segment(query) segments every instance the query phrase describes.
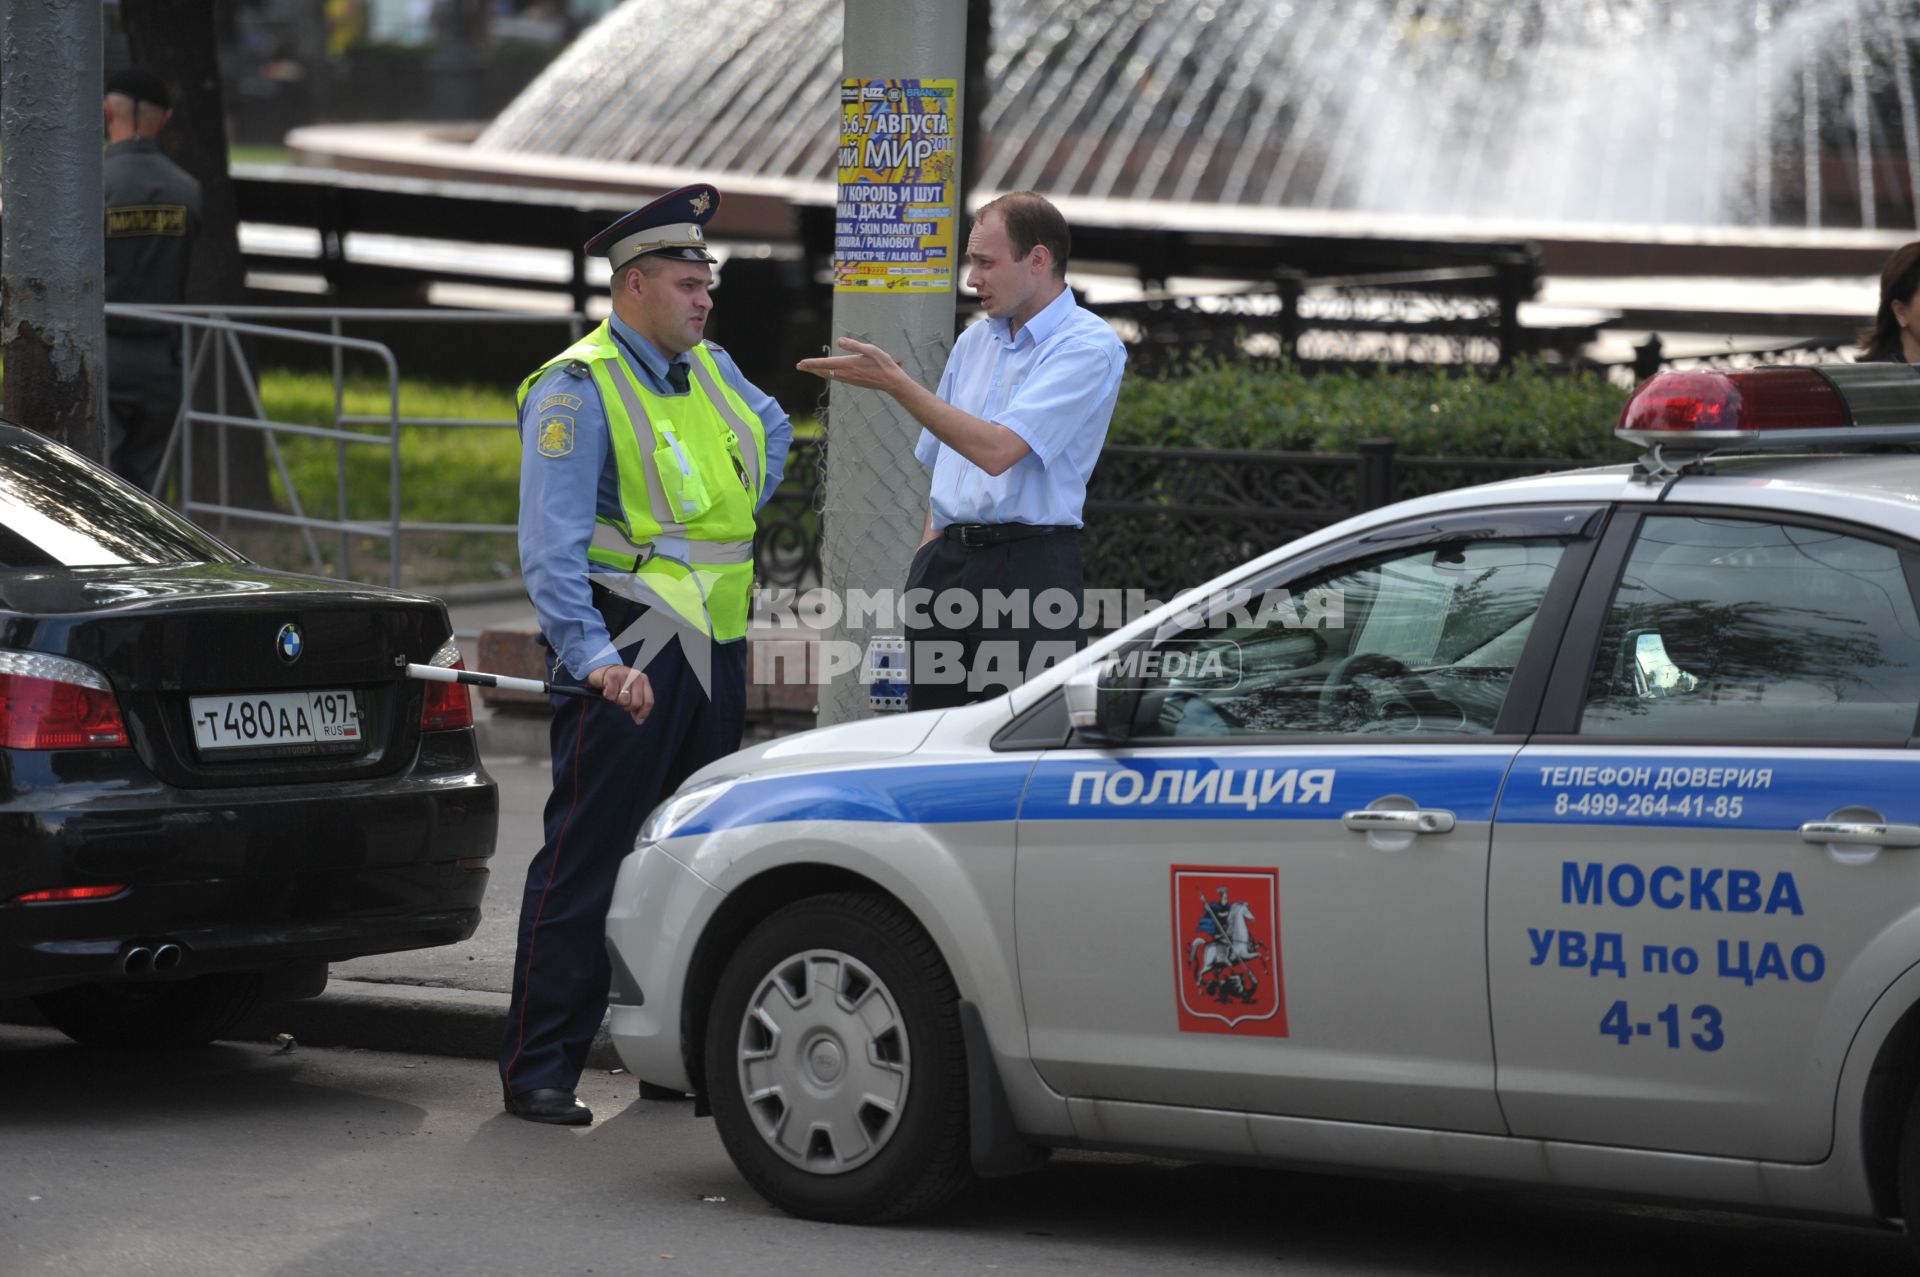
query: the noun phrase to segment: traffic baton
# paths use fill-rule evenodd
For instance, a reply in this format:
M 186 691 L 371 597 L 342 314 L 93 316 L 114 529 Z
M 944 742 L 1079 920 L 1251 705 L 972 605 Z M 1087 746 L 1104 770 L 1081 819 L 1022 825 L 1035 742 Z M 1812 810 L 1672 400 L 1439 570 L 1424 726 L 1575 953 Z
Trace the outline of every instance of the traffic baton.
M 408 664 L 405 668 L 406 676 L 415 680 L 454 683 L 512 691 L 596 700 L 602 699 L 600 691 L 576 685 L 559 685 L 538 680 L 419 664 Z

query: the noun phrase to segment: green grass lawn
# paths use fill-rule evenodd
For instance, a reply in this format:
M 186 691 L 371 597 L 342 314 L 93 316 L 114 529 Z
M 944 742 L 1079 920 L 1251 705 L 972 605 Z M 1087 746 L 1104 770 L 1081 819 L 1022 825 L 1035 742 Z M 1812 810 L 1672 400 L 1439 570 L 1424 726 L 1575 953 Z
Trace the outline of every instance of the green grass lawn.
M 500 428 L 403 426 L 400 437 L 400 498 L 404 521 L 512 525 L 518 517 L 519 436 L 512 426 L 514 406 L 511 394 L 491 387 L 402 380 L 399 406 L 400 416 L 500 421 Z M 409 533 L 402 542 L 406 583 L 428 587 L 455 581 L 498 579 L 516 571 L 517 555 L 513 534 Z M 339 518 L 337 479 L 342 446 L 334 441 L 281 434 L 278 446 L 303 511 L 311 517 Z M 334 424 L 332 380 L 322 373 L 264 370 L 259 383 L 263 406 L 274 421 L 320 426 Z M 384 521 L 389 515 L 390 453 L 386 445 L 345 443 L 346 519 Z M 382 538 L 353 538 L 346 572 L 339 562 L 338 537 L 319 535 L 326 573 L 381 580 L 388 551 Z M 234 537 L 248 553 L 274 564 L 304 569 L 312 566 L 300 535 L 283 528 L 252 529 Z M 353 379 L 344 387 L 344 415 L 385 416 L 390 405 L 384 380 Z M 795 419 L 796 438 L 816 438 L 822 433 L 815 417 Z M 275 468 L 270 473 L 276 502 L 290 512 L 287 486 Z M 386 439 L 385 425 L 347 427 L 370 438 Z
M 229 148 L 229 163 L 286 164 L 291 162 L 291 152 L 287 147 L 275 145 L 234 145 Z
M 401 416 L 500 420 L 502 428 L 403 426 L 399 445 L 401 514 L 404 521 L 510 525 L 516 520 L 519 455 L 511 395 L 491 387 L 402 381 L 399 408 Z M 275 440 L 301 507 L 308 516 L 384 522 L 389 515 L 391 452 L 385 444 L 354 444 L 280 433 Z M 428 589 L 448 583 L 509 578 L 518 570 L 513 534 L 408 533 L 402 539 L 403 584 Z M 323 373 L 270 369 L 261 372 L 259 387 L 265 412 L 274 421 L 328 427 L 335 421 L 332 379 Z M 316 533 L 322 574 L 386 582 L 389 546 L 384 538 L 349 537 L 344 561 L 339 537 L 331 533 Z M 301 571 L 315 569 L 302 535 L 288 528 L 235 523 L 225 530 L 241 550 L 264 562 Z M 342 409 L 345 415 L 386 416 L 390 406 L 385 381 L 352 378 L 345 387 Z M 277 505 L 291 512 L 287 483 L 270 463 L 269 474 Z M 384 425 L 347 426 L 347 430 L 384 441 L 389 432 Z M 338 481 L 343 453 L 347 483 L 344 513 L 338 504 Z
M 291 162 L 291 154 L 287 147 L 275 145 L 235 145 L 230 148 L 229 155 L 230 163 L 286 164 Z
M 410 426 L 402 428 L 400 487 L 403 517 L 414 522 L 512 523 L 517 516 L 519 449 L 511 396 L 488 387 L 402 381 L 399 409 L 402 416 L 501 420 L 506 429 Z M 320 373 L 267 370 L 259 380 L 262 402 L 272 420 L 322 426 L 334 423 L 332 379 Z M 297 493 L 308 513 L 334 514 L 339 448 L 333 441 L 281 435 L 280 448 Z M 383 519 L 388 511 L 390 455 L 385 445 L 345 445 L 349 519 Z M 349 380 L 342 405 L 347 415 L 386 415 L 390 405 L 384 382 Z M 384 440 L 385 426 L 355 426 L 354 431 Z M 284 502 L 287 494 L 276 473 L 275 494 Z
M 400 450 L 402 511 L 408 522 L 512 523 L 518 515 L 519 438 L 512 426 L 514 407 L 511 395 L 488 387 L 402 380 L 399 406 L 400 416 L 499 420 L 505 428 L 402 427 Z M 321 426 L 333 424 L 332 380 L 324 374 L 268 369 L 259 381 L 263 404 L 273 420 Z M 334 442 L 287 435 L 279 440 L 296 491 L 308 512 L 332 514 L 337 504 L 338 447 Z M 346 448 L 349 518 L 384 518 L 388 509 L 389 452 L 385 446 L 348 444 Z M 349 380 L 342 405 L 346 415 L 385 415 L 390 407 L 385 382 Z M 796 438 L 816 438 L 821 432 L 816 418 L 804 417 L 794 421 Z M 385 439 L 385 426 L 355 426 L 356 432 Z M 275 494 L 284 502 L 286 489 L 275 475 Z

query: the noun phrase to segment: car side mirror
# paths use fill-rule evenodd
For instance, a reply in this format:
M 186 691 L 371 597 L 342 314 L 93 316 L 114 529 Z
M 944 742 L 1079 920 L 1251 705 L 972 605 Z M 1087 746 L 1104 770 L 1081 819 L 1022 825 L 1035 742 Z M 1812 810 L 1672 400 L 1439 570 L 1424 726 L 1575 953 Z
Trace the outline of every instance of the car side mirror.
M 1116 675 L 1112 662 L 1104 661 L 1078 673 L 1065 684 L 1063 691 L 1070 724 L 1077 738 L 1090 744 L 1119 744 L 1129 736 L 1134 705 L 1138 698 L 1138 690 Z

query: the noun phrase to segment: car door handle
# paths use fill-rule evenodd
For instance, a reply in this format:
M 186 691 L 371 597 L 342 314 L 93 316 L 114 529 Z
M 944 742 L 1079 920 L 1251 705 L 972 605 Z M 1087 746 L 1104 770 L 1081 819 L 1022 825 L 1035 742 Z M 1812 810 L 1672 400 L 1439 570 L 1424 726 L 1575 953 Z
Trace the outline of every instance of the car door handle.
M 1403 833 L 1414 834 L 1438 834 L 1451 832 L 1455 826 L 1455 817 L 1450 811 L 1429 809 L 1403 810 L 1362 809 L 1346 812 L 1342 819 L 1343 827 L 1356 832 Z
M 1810 843 L 1890 847 L 1920 847 L 1920 825 L 1880 823 L 1876 822 L 1823 820 L 1806 822 L 1800 828 L 1801 837 Z

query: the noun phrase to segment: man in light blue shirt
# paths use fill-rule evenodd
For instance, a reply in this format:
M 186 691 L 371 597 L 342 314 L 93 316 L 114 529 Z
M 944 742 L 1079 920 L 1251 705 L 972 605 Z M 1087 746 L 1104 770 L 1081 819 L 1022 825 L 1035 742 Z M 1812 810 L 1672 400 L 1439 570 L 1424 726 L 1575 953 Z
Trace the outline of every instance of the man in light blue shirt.
M 880 347 L 843 337 L 838 345 L 849 354 L 800 361 L 799 369 L 891 395 L 923 426 L 914 454 L 932 473 L 928 516 L 906 585 L 940 599 L 955 590 L 961 595 L 946 606 L 910 610 L 907 635 L 913 644 L 910 709 L 949 707 L 1000 693 L 1085 644 L 1079 540 L 1087 485 L 1104 442 L 1124 368 L 1125 349 L 1106 323 L 1076 304 L 1064 281 L 1071 240 L 1065 220 L 1051 203 L 1033 192 L 1016 192 L 981 208 L 968 241 L 968 286 L 977 292 L 988 319 L 967 329 L 955 343 L 937 390 L 927 390 Z M 934 613 L 974 618 L 964 625 L 941 624 Z M 988 608 L 987 590 L 999 592 L 999 610 Z

